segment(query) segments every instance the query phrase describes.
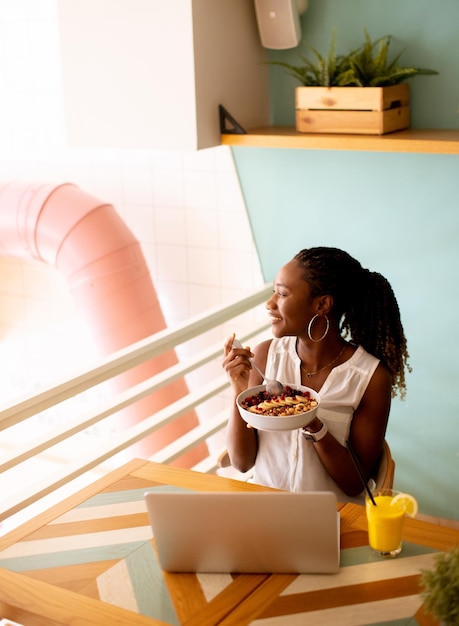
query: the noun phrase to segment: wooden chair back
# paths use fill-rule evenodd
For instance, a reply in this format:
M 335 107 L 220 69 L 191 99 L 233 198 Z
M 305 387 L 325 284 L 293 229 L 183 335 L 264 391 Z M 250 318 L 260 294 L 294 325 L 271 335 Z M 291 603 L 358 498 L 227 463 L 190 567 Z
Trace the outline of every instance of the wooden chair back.
M 395 464 L 388 444 L 386 440 L 384 440 L 382 457 L 376 474 L 374 478 L 375 485 L 374 489 L 393 489 L 395 470 Z

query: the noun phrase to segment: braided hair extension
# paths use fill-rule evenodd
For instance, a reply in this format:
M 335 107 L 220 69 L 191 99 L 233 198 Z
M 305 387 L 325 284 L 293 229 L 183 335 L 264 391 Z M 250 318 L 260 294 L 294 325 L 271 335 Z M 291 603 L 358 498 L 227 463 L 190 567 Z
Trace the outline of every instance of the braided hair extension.
M 402 324 L 398 304 L 390 284 L 381 274 L 364 269 L 358 261 L 340 249 L 328 247 L 316 247 L 302 250 L 293 257 L 304 271 L 304 280 L 310 285 L 312 297 L 327 294 L 333 297 L 333 309 L 340 326 L 340 331 L 342 335 L 380 359 L 388 369 L 392 378 L 392 396 L 399 394 L 402 399 L 406 396 L 405 370 L 411 371 L 408 361 L 407 343 Z

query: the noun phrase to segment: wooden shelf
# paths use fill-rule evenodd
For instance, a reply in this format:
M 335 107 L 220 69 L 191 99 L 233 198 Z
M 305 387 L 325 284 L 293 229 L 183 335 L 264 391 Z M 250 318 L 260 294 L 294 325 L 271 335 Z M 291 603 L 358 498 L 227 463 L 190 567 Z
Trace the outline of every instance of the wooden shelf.
M 417 130 L 411 129 L 380 136 L 370 135 L 330 134 L 317 134 L 299 133 L 292 127 L 277 126 L 251 130 L 246 134 L 222 134 L 221 141 L 222 145 L 254 147 L 318 150 L 369 151 L 444 154 L 459 154 L 459 129 L 449 130 L 433 130 L 427 129 Z

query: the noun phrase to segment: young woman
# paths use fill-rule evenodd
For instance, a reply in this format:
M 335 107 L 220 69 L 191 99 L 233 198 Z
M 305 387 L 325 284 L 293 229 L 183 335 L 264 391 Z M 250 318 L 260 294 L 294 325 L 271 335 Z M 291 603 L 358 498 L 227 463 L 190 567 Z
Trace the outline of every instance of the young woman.
M 340 501 L 363 501 L 363 486 L 345 443 L 349 439 L 368 479 L 375 474 L 381 457 L 392 397 L 398 394 L 403 398 L 406 390 L 405 371 L 409 371 L 407 346 L 397 302 L 389 282 L 379 274 L 362 268 L 359 262 L 343 251 L 335 248 L 319 247 L 300 251 L 291 261 L 281 268 L 275 279 L 273 294 L 266 306 L 272 321 L 273 339 L 263 342 L 251 352 L 250 348 L 238 349 L 232 347 L 233 336 L 225 344 L 223 365 L 230 380 L 235 397 L 247 388 L 263 383 L 249 361 L 250 356 L 269 378 L 310 387 L 320 393 L 321 403 L 316 418 L 306 427 L 295 431 L 267 432 L 248 428 L 234 404 L 227 428 L 227 446 L 232 466 L 244 473 L 254 466 L 254 482 L 291 491 L 329 490 L 335 492 Z

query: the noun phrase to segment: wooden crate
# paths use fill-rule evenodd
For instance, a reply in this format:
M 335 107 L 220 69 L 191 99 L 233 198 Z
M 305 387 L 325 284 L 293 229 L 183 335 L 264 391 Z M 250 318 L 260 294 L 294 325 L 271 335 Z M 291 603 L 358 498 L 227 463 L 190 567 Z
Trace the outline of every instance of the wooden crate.
M 296 87 L 296 131 L 307 133 L 331 133 L 370 134 L 381 135 L 410 127 L 410 92 L 408 83 L 387 87 Z

